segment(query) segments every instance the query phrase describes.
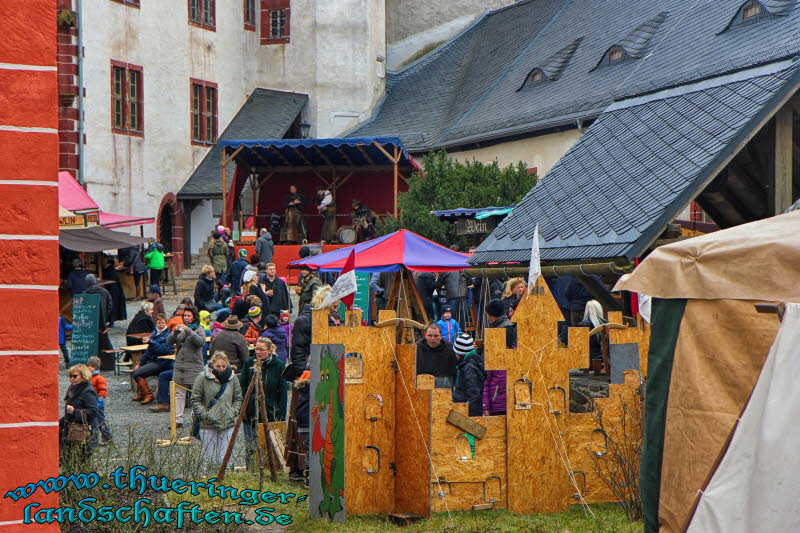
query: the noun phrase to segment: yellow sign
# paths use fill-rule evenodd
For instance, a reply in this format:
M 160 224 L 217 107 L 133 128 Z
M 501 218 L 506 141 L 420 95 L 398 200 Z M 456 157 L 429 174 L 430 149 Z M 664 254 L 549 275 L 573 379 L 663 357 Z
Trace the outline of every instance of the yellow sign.
M 59 217 L 59 226 L 84 226 L 84 215 L 72 215 L 70 216 L 65 216 Z M 92 213 L 85 216 L 87 226 L 88 225 L 94 225 L 98 224 L 99 219 L 99 215 L 96 213 Z

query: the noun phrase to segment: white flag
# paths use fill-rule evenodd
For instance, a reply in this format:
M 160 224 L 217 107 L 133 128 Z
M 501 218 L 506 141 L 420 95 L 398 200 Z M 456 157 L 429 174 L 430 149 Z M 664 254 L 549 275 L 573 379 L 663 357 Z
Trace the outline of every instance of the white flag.
M 354 250 L 351 251 L 344 264 L 339 276 L 321 305 L 320 308 L 327 308 L 335 301 L 340 300 L 346 305 L 347 309 L 351 309 L 357 289 L 356 272 L 354 269 L 355 257 Z
M 539 243 L 539 234 L 538 223 L 536 223 L 532 244 L 531 255 L 528 279 L 528 294 L 535 288 L 536 281 L 541 274 L 540 254 Z

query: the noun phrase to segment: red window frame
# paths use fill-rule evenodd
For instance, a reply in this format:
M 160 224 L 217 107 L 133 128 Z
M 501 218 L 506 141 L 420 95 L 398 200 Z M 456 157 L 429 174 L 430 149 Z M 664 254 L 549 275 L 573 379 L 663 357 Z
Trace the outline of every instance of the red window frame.
M 261 27 L 260 44 L 264 45 L 271 44 L 285 44 L 290 42 L 290 23 L 291 17 L 290 0 L 261 0 Z M 282 10 L 285 18 L 283 35 L 279 37 L 273 37 L 272 31 L 272 25 L 273 13 L 277 13 L 281 12 Z
M 216 13 L 216 0 L 187 0 L 188 14 L 188 20 L 190 25 L 213 31 L 215 31 Z
M 110 61 L 110 105 L 111 115 L 110 119 L 112 132 L 134 136 L 143 137 L 144 133 L 143 70 L 141 66 L 131 64 L 114 60 Z M 118 88 L 117 84 L 117 73 L 120 73 Z M 119 104 L 119 112 L 116 110 Z M 116 121 L 119 115 L 120 121 Z
M 190 132 L 191 144 L 201 146 L 209 146 L 217 143 L 218 133 L 218 87 L 216 83 L 190 78 Z
M 255 32 L 256 30 L 257 17 L 256 0 L 243 0 L 243 9 L 244 29 L 247 31 L 251 31 Z M 247 18 L 249 14 L 250 18 Z
M 140 0 L 112 0 L 112 1 L 126 5 L 132 7 L 140 8 Z

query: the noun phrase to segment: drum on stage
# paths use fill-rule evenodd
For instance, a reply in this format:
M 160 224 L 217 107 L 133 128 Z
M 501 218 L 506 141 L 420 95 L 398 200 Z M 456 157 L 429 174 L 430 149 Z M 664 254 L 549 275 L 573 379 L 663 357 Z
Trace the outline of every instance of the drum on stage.
M 348 226 L 341 226 L 338 230 L 338 239 L 341 244 L 352 244 L 356 243 L 358 235 L 356 230 L 354 226 L 346 225 Z

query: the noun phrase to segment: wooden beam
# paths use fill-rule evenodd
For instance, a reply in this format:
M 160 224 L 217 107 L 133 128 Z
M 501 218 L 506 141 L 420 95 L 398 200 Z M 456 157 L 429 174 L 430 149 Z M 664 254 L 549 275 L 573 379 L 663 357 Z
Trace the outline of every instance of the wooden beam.
M 373 174 L 380 173 L 385 174 L 392 171 L 393 165 L 387 165 L 367 166 L 365 165 L 360 167 L 337 166 L 332 169 L 335 173 L 346 174 L 350 172 L 357 172 L 361 174 Z M 309 168 L 302 165 L 294 165 L 292 166 L 273 166 L 269 167 L 257 166 L 251 168 L 257 173 L 263 173 L 273 171 L 284 174 L 290 174 L 309 173 Z
M 368 162 L 370 165 L 375 166 L 375 162 L 372 159 L 363 148 L 364 144 L 356 144 L 356 148 L 360 151 L 363 156 Z
M 293 147 L 293 150 L 296 155 L 305 162 L 308 167 L 319 179 L 325 183 L 327 187 L 330 187 L 330 182 L 317 171 L 317 167 L 310 162 L 298 149 L 297 147 Z
M 428 324 L 429 320 L 423 304 L 422 299 L 417 289 L 412 273 L 408 270 L 404 268 L 406 279 L 406 283 L 408 284 L 412 305 L 412 310 L 415 306 L 422 318 L 424 324 Z
M 793 184 L 792 164 L 793 152 L 793 113 L 792 106 L 786 106 L 777 112 L 775 119 L 775 142 L 774 193 L 775 215 L 781 214 L 792 205 L 794 201 L 792 188 Z
M 350 179 L 354 173 L 355 172 L 349 172 L 342 180 L 337 182 L 336 179 L 330 186 L 334 189 L 340 187 Z
M 589 276 L 580 275 L 575 277 L 598 302 L 602 305 L 604 309 L 611 311 L 621 311 L 622 307 L 619 300 L 614 297 L 597 279 Z
M 273 170 L 273 166 L 257 151 L 253 152 L 257 159 L 259 159 L 271 173 Z
M 313 147 L 315 151 L 320 157 L 331 168 L 335 166 L 326 155 L 322 152 L 318 146 L 314 145 Z
M 337 151 L 348 164 L 350 167 L 354 166 L 352 161 L 346 153 L 340 148 L 342 147 L 336 147 Z
M 292 165 L 284 155 L 272 145 L 270 145 L 269 148 L 272 152 L 288 166 L 292 166 Z
M 404 175 L 402 173 L 398 173 L 399 177 L 407 184 L 408 184 L 408 178 Z
M 373 141 L 373 145 L 379 149 L 390 161 L 393 165 L 398 163 L 398 151 L 396 147 L 394 149 L 395 154 L 393 158 L 385 149 L 381 144 L 376 141 Z
M 226 158 L 225 154 L 225 150 L 222 151 L 222 157 L 223 165 L 227 165 L 226 164 L 231 161 L 241 152 L 244 147 L 244 145 L 242 145 L 237 148 L 230 156 Z
M 227 180 L 226 157 L 225 151 L 223 148 L 221 156 L 221 177 L 222 199 L 223 204 L 222 207 L 222 225 L 225 226 L 227 221 L 226 217 L 227 215 Z

